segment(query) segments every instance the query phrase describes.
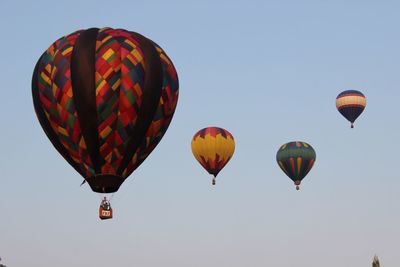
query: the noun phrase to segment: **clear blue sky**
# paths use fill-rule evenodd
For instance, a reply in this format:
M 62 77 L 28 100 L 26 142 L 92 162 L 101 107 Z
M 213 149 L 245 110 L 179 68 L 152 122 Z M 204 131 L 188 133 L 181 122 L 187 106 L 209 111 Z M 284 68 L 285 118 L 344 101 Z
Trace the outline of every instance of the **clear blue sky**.
M 384 267 L 399 266 L 400 214 L 399 125 L 400 77 L 400 3 L 396 1 L 198 1 L 32 1 L 1 0 L 0 4 L 2 29 L 0 47 L 1 106 L 0 203 L 0 255 L 7 266 L 52 267 L 88 266 L 147 267 L 345 267 L 370 266 L 374 253 L 378 254 Z M 115 219 L 103 222 L 96 217 L 100 198 L 87 186 L 79 187 L 82 179 L 57 153 L 45 136 L 34 114 L 31 95 L 31 75 L 38 57 L 56 39 L 78 29 L 105 26 L 128 29 L 142 33 L 163 47 L 177 67 L 180 83 L 180 98 L 174 119 L 165 137 L 151 156 L 123 185 L 113 200 Z M 216 187 L 211 187 L 209 177 L 192 156 L 190 146 L 191 137 L 199 128 L 214 125 L 228 129 L 236 138 L 236 154 L 220 175 Z M 277 166 L 275 156 L 280 144 L 300 139 L 311 144 L 317 152 L 317 163 L 304 181 L 300 192 L 296 192 L 292 183 Z M 353 130 L 335 109 L 335 95 L 346 89 L 360 90 L 367 96 L 367 107 Z

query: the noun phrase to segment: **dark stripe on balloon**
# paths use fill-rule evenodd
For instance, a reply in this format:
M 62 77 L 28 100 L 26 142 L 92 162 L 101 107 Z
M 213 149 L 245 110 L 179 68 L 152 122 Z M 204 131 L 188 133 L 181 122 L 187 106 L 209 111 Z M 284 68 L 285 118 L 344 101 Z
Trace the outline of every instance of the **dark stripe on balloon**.
M 337 97 L 338 98 L 344 96 L 349 96 L 347 95 L 351 96 L 349 95 L 360 96 L 365 97 L 364 94 L 359 91 L 355 90 L 346 90 L 348 91 L 344 91 L 340 93 Z
M 91 28 L 81 33 L 77 39 L 72 52 L 71 61 L 71 78 L 74 103 L 82 132 L 88 152 L 90 156 L 95 173 L 97 174 L 101 172 L 101 167 L 103 160 L 100 156 L 98 130 L 98 121 L 96 99 L 95 70 L 96 39 L 98 34 L 99 28 Z
M 282 162 L 285 169 L 288 174 L 289 178 L 294 181 L 298 180 L 297 179 L 297 178 L 295 174 L 296 173 L 293 173 L 291 169 L 290 162 L 289 160 L 286 160 L 282 161 Z
M 144 91 L 142 97 L 142 103 L 138 112 L 138 116 L 133 130 L 129 134 L 130 138 L 126 146 L 124 156 L 117 171 L 117 175 L 122 175 L 140 145 L 145 139 L 146 132 L 151 124 L 157 110 L 159 104 L 162 91 L 163 79 L 163 73 L 161 59 L 152 41 L 137 33 L 131 32 L 138 42 L 141 49 L 142 49 L 144 56 L 145 79 L 144 86 Z
M 363 111 L 365 107 L 365 105 L 359 104 L 345 104 L 347 105 L 342 105 L 338 106 L 338 108 L 339 110 L 347 108 L 361 108 Z
M 356 107 L 353 107 L 339 108 L 339 112 L 349 121 L 353 123 L 354 123 L 356 119 L 360 116 L 364 109 L 364 107 L 360 106 Z
M 314 159 L 310 159 L 307 165 L 307 170 L 306 168 L 304 176 L 308 174 L 309 170 L 310 171 L 314 164 Z
M 38 74 L 38 69 L 43 56 L 43 54 L 39 59 L 36 65 L 33 73 L 32 82 L 32 93 L 34 108 L 39 121 L 45 133 L 55 148 L 79 174 L 80 173 L 84 178 L 85 176 L 84 172 L 80 168 L 78 164 L 72 159 L 69 153 L 65 147 L 61 143 L 58 136 L 54 131 L 50 124 L 46 115 L 42 107 L 39 95 L 38 80 L 39 72 Z
M 215 169 L 213 171 L 213 175 L 216 177 L 223 167 L 223 159 L 221 159 L 219 154 L 216 153 L 215 162 Z
M 277 160 L 278 164 L 278 166 L 282 169 L 280 170 L 284 171 L 287 176 L 289 176 L 289 174 L 285 168 L 284 163 L 281 161 Z
M 347 94 L 342 94 L 338 96 L 337 95 L 337 99 L 339 99 L 349 97 L 356 97 L 365 98 L 365 96 L 361 94 L 353 93 L 345 93 Z

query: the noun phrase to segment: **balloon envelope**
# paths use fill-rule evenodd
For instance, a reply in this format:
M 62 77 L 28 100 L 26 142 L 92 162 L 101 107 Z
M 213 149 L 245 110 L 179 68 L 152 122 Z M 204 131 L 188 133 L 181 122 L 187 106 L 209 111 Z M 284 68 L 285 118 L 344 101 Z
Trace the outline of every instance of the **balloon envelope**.
M 361 114 L 365 108 L 366 106 L 366 99 L 364 95 L 360 92 L 355 90 L 348 90 L 339 94 L 336 99 L 336 106 L 339 112 L 350 122 L 351 122 L 351 128 L 355 127 L 353 125 L 355 121 Z
M 197 160 L 208 172 L 216 177 L 219 173 L 229 161 L 232 157 L 235 149 L 235 142 L 233 137 L 231 133 L 226 130 L 222 128 L 216 127 L 208 127 L 198 131 L 194 136 L 191 145 L 193 154 Z
M 293 180 L 296 186 L 297 191 L 300 184 L 303 179 L 309 172 L 313 166 L 316 159 L 316 154 L 314 150 L 310 145 L 305 142 L 298 141 L 294 141 L 285 144 L 281 146 L 277 153 L 276 158 L 277 162 L 279 166 L 291 180 Z
M 176 71 L 171 61 L 160 47 L 149 39 L 137 33 L 120 29 L 102 28 L 104 29 L 93 28 L 86 30 L 80 30 L 59 39 L 50 46 L 39 59 L 34 70 L 32 82 L 32 91 L 35 110 L 40 123 L 46 134 L 54 146 L 73 168 L 82 175 L 95 192 L 109 193 L 117 191 L 122 183 L 146 158 L 158 144 L 169 126 L 176 107 L 178 96 L 178 79 Z

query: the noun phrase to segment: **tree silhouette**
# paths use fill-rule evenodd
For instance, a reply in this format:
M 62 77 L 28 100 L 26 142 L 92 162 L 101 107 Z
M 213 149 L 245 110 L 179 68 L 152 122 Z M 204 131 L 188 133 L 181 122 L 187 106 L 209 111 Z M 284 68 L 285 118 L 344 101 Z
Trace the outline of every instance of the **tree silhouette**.
M 373 260 L 372 267 L 380 267 L 380 265 L 378 257 L 375 255 Z

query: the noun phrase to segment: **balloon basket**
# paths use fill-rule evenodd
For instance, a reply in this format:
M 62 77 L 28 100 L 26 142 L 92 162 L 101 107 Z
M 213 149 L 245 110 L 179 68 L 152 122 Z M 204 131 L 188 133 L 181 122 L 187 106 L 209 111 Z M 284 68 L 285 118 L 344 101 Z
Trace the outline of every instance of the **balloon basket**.
M 102 220 L 112 219 L 113 217 L 113 212 L 112 208 L 111 208 L 107 210 L 102 207 L 100 207 L 99 210 L 99 218 Z

